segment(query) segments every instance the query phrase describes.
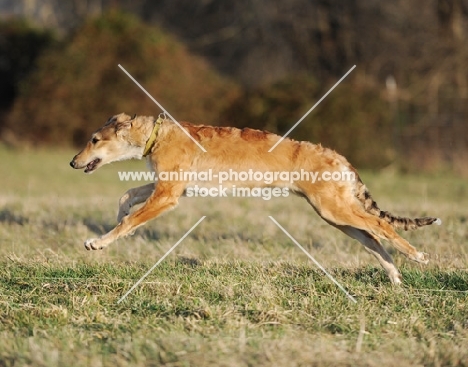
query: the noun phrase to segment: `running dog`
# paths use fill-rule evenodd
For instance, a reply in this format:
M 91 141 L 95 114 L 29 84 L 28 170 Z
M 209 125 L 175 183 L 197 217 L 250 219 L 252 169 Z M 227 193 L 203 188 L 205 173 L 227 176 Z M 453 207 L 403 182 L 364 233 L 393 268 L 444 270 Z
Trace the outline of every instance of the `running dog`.
M 74 157 L 70 163 L 71 167 L 91 173 L 105 164 L 122 160 L 147 158 L 149 165 L 155 172 L 196 172 L 212 170 L 214 178 L 222 172 L 252 170 L 256 172 L 298 172 L 302 170 L 316 172 L 320 178 L 325 173 L 347 172 L 353 174 L 355 180 L 318 180 L 313 183 L 309 180 L 285 181 L 277 177 L 267 184 L 256 180 L 242 181 L 242 187 L 276 187 L 285 188 L 305 199 L 325 221 L 363 244 L 368 252 L 375 256 L 387 273 L 392 283 L 401 284 L 402 278 L 391 257 L 381 244 L 380 239 L 387 240 L 399 251 L 412 260 L 426 264 L 428 260 L 426 254 L 417 250 L 396 233 L 395 229 L 410 230 L 433 224 L 442 224 L 439 218 L 426 217 L 413 219 L 398 217 L 379 208 L 355 170 L 345 158 L 334 151 L 308 142 L 284 139 L 273 133 L 246 128 L 218 127 L 182 123 L 178 124 L 169 119 L 138 116 L 131 117 L 122 113 L 109 118 L 105 125 L 95 132 L 83 150 Z M 176 206 L 186 190 L 194 185 L 209 186 L 216 183 L 203 181 L 159 180 L 154 183 L 131 189 L 123 195 L 119 202 L 118 225 L 112 230 L 98 238 L 86 240 L 84 245 L 87 250 L 103 249 L 117 239 L 133 233 L 136 228 Z M 222 184 L 231 187 L 240 182 L 230 181 Z M 141 207 L 130 213 L 132 207 L 142 203 Z M 279 142 L 277 146 L 269 153 L 270 148 Z

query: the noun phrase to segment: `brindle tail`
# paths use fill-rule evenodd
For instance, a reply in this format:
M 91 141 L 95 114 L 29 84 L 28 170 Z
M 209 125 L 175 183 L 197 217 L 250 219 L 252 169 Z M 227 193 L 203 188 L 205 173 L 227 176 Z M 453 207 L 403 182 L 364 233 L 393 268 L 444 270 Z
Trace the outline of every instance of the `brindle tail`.
M 366 211 L 385 220 L 396 229 L 413 230 L 423 226 L 434 224 L 441 225 L 442 223 L 441 219 L 432 217 L 412 218 L 399 217 L 392 214 L 386 211 L 381 210 L 377 205 L 377 204 L 372 198 L 367 188 L 359 178 L 358 183 L 358 192 L 356 196 L 363 204 Z

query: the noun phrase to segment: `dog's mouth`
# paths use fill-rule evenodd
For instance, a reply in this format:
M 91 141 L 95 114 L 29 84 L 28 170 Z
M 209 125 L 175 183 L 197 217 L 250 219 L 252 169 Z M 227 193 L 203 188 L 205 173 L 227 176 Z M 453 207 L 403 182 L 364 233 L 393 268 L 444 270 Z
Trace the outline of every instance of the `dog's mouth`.
M 94 171 L 97 167 L 101 160 L 100 158 L 96 158 L 87 164 L 84 171 L 86 173 L 90 173 Z

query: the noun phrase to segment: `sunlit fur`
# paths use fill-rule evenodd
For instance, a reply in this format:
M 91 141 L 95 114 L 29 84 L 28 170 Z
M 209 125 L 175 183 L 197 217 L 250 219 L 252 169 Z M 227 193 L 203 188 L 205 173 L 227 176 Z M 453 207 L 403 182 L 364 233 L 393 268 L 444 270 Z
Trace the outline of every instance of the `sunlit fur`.
M 290 172 L 304 170 L 317 173 L 350 171 L 355 173 L 355 181 L 299 181 L 292 183 L 278 181 L 268 185 L 258 181 L 242 182 L 243 187 L 273 186 L 286 187 L 292 192 L 305 198 L 320 216 L 330 224 L 363 244 L 367 250 L 375 256 L 387 272 L 391 281 L 396 284 L 401 283 L 401 276 L 392 259 L 380 243 L 380 239 L 388 240 L 395 248 L 412 260 L 423 263 L 428 261 L 425 254 L 417 250 L 396 233 L 395 229 L 412 229 L 433 223 L 441 224 L 438 218 L 401 218 L 380 210 L 354 169 L 345 158 L 334 151 L 311 143 L 285 139 L 269 154 L 268 150 L 282 137 L 272 133 L 246 128 L 216 127 L 181 123 L 182 127 L 208 151 L 204 153 L 173 121 L 165 120 L 160 129 L 155 143 L 148 157 L 150 166 L 155 172 L 186 171 L 207 171 L 211 168 L 214 174 L 231 169 L 235 171 Z M 133 233 L 136 228 L 166 211 L 175 207 L 187 188 L 196 184 L 200 186 L 214 186 L 217 182 L 160 181 L 129 190 L 120 200 L 118 225 L 100 238 L 86 240 L 85 247 L 89 250 L 103 249 L 118 238 Z M 72 159 L 71 165 L 78 169 L 86 167 L 97 159 L 99 163 L 92 167 L 92 171 L 107 163 L 132 158 L 141 159 L 144 149 L 155 123 L 155 118 L 140 116 L 134 118 L 122 113 L 109 119 L 105 125 L 94 133 L 84 149 Z M 140 208 L 130 213 L 131 207 L 144 202 Z M 240 182 L 223 182 L 224 186 L 236 185 Z

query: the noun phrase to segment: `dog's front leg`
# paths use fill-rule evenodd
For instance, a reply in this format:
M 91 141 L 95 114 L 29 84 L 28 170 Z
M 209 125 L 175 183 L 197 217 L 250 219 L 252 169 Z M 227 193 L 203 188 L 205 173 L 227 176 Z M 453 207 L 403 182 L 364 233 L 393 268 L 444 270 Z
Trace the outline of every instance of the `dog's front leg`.
M 127 216 L 123 217 L 122 221 L 113 229 L 111 231 L 97 239 L 89 239 L 84 243 L 86 250 L 96 250 L 104 248 L 117 239 L 123 237 L 136 230 L 135 229 L 166 211 L 172 209 L 177 205 L 179 197 L 184 193 L 184 184 L 179 183 L 159 182 L 153 193 L 146 201 L 143 206 L 134 212 Z
M 120 198 L 119 203 L 119 210 L 117 220 L 119 222 L 121 222 L 123 218 L 129 214 L 132 207 L 136 205 L 140 204 L 147 200 L 153 192 L 155 188 L 155 183 L 151 183 L 149 184 L 130 189 Z

